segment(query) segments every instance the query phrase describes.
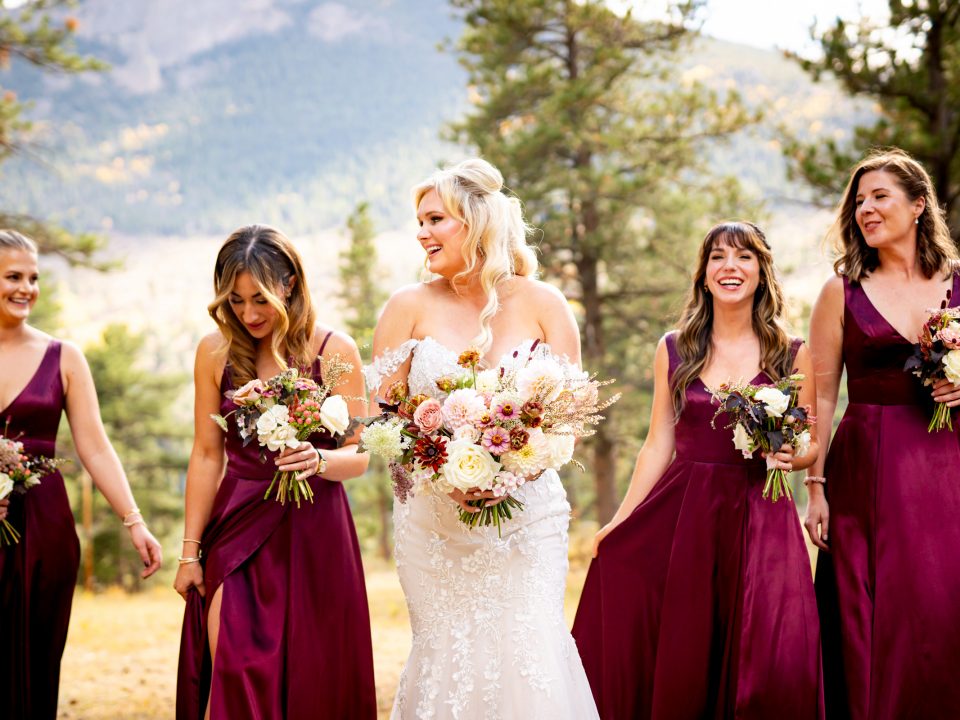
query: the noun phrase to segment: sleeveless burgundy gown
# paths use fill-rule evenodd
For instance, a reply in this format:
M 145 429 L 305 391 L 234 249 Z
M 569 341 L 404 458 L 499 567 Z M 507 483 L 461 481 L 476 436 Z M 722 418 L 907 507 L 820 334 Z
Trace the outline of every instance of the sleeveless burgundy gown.
M 765 720 L 815 720 L 823 715 L 818 619 L 809 558 L 794 503 L 785 499 L 773 504 L 761 497 L 766 463 L 758 454 L 750 461 L 733 447 L 732 430 L 710 426 L 716 407 L 707 388 L 697 379 L 686 389 L 686 405 L 676 426 L 676 455 L 671 465 L 634 512 L 605 538 L 589 570 L 573 630 L 603 720 L 733 718 Z M 673 332 L 666 336 L 671 377 L 679 361 Z M 752 382 L 771 382 L 764 373 Z
M 831 553 L 820 552 L 815 580 L 823 633 L 828 718 L 946 720 L 960 717 L 960 498 L 960 418 L 954 413 L 954 431 L 926 432 L 933 408 L 930 390 L 902 369 L 913 348 L 871 304 L 860 284 L 844 280 L 845 296 L 843 360 L 847 375 L 849 403 L 830 447 L 825 470 L 830 514 L 829 542 Z M 960 303 L 960 275 L 954 274 L 952 305 Z
M 275 470 L 275 453 L 267 451 L 267 462 L 261 464 L 256 440 L 244 448 L 234 425 L 226 435 L 227 468 L 214 502 L 211 517 L 202 537 L 204 578 L 207 599 L 222 585 L 221 616 L 215 671 L 212 676 L 204 599 L 194 590 L 189 593 L 184 619 L 178 677 L 176 717 L 180 720 L 202 720 L 209 694 L 212 720 L 312 720 L 316 718 L 371 720 L 377 716 L 369 615 L 358 542 L 343 483 L 310 478 L 315 501 L 284 505 L 263 496 Z M 325 432 L 312 435 L 310 441 L 321 450 L 335 447 L 335 441 Z M 232 388 L 227 367 L 220 388 L 224 392 Z M 223 396 L 220 413 L 230 412 L 235 406 Z M 319 360 L 314 363 L 313 374 L 319 381 Z
M 21 534 L 20 543 L 0 548 L 0 717 L 12 720 L 55 720 L 57 709 L 60 663 L 66 640 L 73 594 L 79 565 L 80 548 L 62 474 L 56 472 L 45 477 L 24 495 L 11 495 L 8 520 Z M 55 456 L 57 430 L 65 404 L 60 368 L 61 344 L 54 340 L 48 345 L 38 370 L 18 396 L 0 414 L 0 433 L 10 418 L 8 437 L 20 440 L 28 454 Z

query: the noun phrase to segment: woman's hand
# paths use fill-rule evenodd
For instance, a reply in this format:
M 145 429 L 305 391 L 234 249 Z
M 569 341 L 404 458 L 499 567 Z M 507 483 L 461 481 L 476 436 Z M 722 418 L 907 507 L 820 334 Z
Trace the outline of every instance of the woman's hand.
M 162 549 L 159 543 L 143 523 L 139 522 L 129 528 L 132 543 L 143 561 L 144 569 L 141 573 L 141 577 L 145 579 L 151 576 L 162 566 Z
M 809 501 L 804 522 L 804 526 L 813 544 L 822 550 L 829 551 L 828 541 L 829 521 L 829 507 L 821 485 L 811 482 L 808 486 Z
M 481 491 L 477 488 L 472 488 L 468 491 L 464 492 L 456 488 L 448 494 L 464 511 L 471 513 L 476 513 L 481 511 L 481 506 L 468 504 L 468 503 L 483 500 L 483 507 L 492 507 L 504 501 L 506 496 L 497 497 L 492 491 Z
M 597 557 L 600 544 L 611 531 L 620 524 L 612 521 L 602 527 L 596 534 L 593 542 L 592 555 L 593 559 Z
M 9 509 L 9 498 L 5 498 L 2 500 L 0 500 L 0 522 L 6 519 L 8 515 Z
M 296 480 L 300 481 L 317 474 L 320 464 L 320 453 L 313 445 L 306 441 L 302 441 L 296 448 L 284 447 L 275 461 L 278 470 L 285 472 L 297 472 Z
M 768 452 L 762 453 L 762 456 L 767 459 L 767 465 L 768 469 L 780 469 L 789 472 L 793 472 L 793 461 L 795 456 L 795 452 L 793 446 L 785 443 L 777 453 Z
M 941 379 L 932 386 L 932 393 L 933 399 L 937 402 L 945 403 L 949 407 L 957 407 L 960 403 L 960 385 L 953 383 L 946 379 Z
M 201 597 L 205 597 L 205 590 L 203 570 L 199 562 L 190 562 L 179 566 L 173 585 L 174 589 L 186 600 L 189 592 L 191 588 L 195 588 L 199 593 Z

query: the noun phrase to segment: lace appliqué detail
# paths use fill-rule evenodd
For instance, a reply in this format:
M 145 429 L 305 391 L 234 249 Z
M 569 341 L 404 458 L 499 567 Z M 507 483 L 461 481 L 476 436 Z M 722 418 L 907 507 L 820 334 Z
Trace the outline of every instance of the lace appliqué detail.
M 416 339 L 409 339 L 394 350 L 388 350 L 372 360 L 371 364 L 364 366 L 362 371 L 368 392 L 376 392 L 384 378 L 394 374 L 410 355 L 413 350 L 420 341 Z

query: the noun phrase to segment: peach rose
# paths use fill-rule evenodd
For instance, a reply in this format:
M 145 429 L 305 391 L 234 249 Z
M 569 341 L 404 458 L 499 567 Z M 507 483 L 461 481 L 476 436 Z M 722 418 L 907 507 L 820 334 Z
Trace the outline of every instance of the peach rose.
M 431 398 L 419 404 L 413 415 L 413 420 L 423 433 L 430 433 L 434 432 L 440 428 L 443 422 L 442 413 L 442 406 L 438 400 Z
M 241 406 L 255 405 L 261 398 L 265 388 L 263 383 L 258 379 L 254 379 L 245 384 L 234 393 L 232 400 L 236 405 Z

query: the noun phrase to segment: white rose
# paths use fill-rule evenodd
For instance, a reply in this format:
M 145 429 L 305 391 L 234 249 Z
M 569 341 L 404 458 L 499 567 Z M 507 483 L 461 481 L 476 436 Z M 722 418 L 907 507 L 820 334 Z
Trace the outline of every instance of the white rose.
M 333 435 L 340 434 L 344 434 L 350 424 L 351 419 L 347 404 L 341 395 L 331 395 L 325 399 L 320 408 L 320 420 L 322 425 Z
M 735 448 L 741 452 L 745 458 L 751 458 L 754 450 L 753 442 L 750 436 L 742 425 L 738 423 L 734 428 L 733 441 Z
M 548 467 L 558 469 L 570 462 L 573 456 L 575 444 L 575 439 L 573 435 L 545 433 L 549 454 Z
M 481 431 L 475 427 L 470 425 L 463 425 L 454 430 L 453 435 L 453 440 L 466 440 L 475 444 L 480 439 Z
M 32 474 L 24 480 L 24 485 L 25 489 L 29 489 L 41 484 L 41 478 L 36 475 L 37 474 Z
M 960 384 L 960 350 L 951 350 L 941 359 L 944 366 L 946 378 L 952 383 L 956 384 Z
M 7 473 L 0 473 L 0 500 L 4 499 L 10 495 L 14 487 L 14 482 Z
M 789 407 L 790 397 L 774 387 L 763 387 L 755 393 L 754 398 L 765 405 L 768 415 L 775 417 L 781 417 Z
M 499 371 L 492 369 L 486 369 L 478 373 L 476 378 L 475 389 L 479 392 L 496 392 L 499 384 Z
M 440 475 L 447 485 L 465 491 L 475 487 L 485 491 L 492 488 L 496 473 L 501 470 L 501 466 L 492 456 L 489 452 L 469 441 L 461 439 L 448 442 L 446 446 L 447 452 L 447 459 L 441 470 Z
M 281 404 L 276 404 L 263 412 L 258 419 L 256 425 L 258 437 L 268 435 L 281 424 L 288 424 L 288 411 L 287 407 Z
M 809 451 L 811 443 L 811 436 L 810 431 L 806 430 L 795 437 L 794 443 L 795 447 L 795 456 L 799 458 L 805 456 Z
M 259 438 L 261 445 L 265 445 L 272 451 L 276 451 L 280 450 L 284 447 L 288 447 L 294 449 L 298 447 L 301 441 L 297 438 L 296 429 L 288 424 L 279 425 L 267 436 Z
M 556 399 L 563 388 L 564 380 L 564 372 L 562 367 L 554 360 L 547 358 L 539 358 L 531 361 L 516 373 L 516 388 L 525 400 L 530 400 L 536 395 L 541 402 L 548 403 Z

